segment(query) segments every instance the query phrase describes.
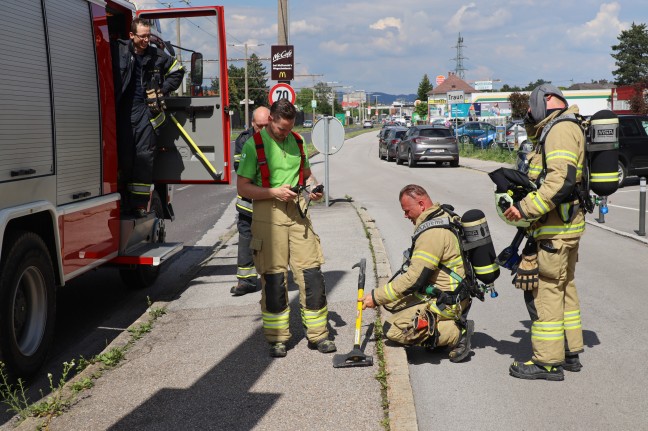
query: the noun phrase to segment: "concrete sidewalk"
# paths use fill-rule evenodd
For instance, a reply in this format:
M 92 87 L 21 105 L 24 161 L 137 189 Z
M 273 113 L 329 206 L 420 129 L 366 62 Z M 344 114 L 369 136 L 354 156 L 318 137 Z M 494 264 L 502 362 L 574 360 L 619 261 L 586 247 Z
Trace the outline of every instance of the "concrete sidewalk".
M 271 359 L 263 336 L 258 292 L 233 298 L 228 291 L 235 281 L 237 242 L 236 228 L 234 224 L 221 237 L 221 242 L 188 285 L 180 289 L 176 297 L 165 305 L 168 312 L 157 320 L 151 332 L 135 343 L 119 366 L 97 379 L 94 387 L 81 393 L 69 411 L 51 421 L 48 430 L 278 430 L 330 430 L 335 429 L 382 430 L 383 410 L 380 384 L 375 377 L 379 369 L 373 329 L 376 316 L 372 309 L 363 313 L 363 350 L 374 357 L 373 367 L 338 369 L 332 367 L 333 354 L 324 355 L 308 348 L 300 320 L 297 287 L 291 283 L 290 292 L 292 338 L 287 358 Z M 379 234 L 369 216 L 361 209 L 346 201 L 333 201 L 328 210 L 322 205 L 312 205 L 310 212 L 316 231 L 320 236 L 326 261 L 323 268 L 328 293 L 329 323 L 339 353 L 348 353 L 353 347 L 359 269 L 351 267 L 362 258 L 367 260 L 366 290 L 374 289 L 377 281 L 389 276 L 389 267 Z M 387 348 L 386 352 L 389 377 L 391 430 L 413 430 L 416 426 L 407 362 L 403 348 Z M 18 428 L 34 430 L 42 420 L 29 419 Z M 125 333 L 106 349 L 125 342 L 129 335 Z M 229 210 L 224 216 L 234 221 L 234 212 Z M 79 378 L 92 372 L 88 369 Z

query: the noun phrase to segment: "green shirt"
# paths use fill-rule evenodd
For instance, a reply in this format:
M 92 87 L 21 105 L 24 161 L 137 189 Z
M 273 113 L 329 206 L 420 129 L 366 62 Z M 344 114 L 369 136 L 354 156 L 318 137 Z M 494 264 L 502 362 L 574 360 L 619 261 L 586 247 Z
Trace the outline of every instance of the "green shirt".
M 289 134 L 283 143 L 278 143 L 273 140 L 265 129 L 260 131 L 264 144 L 264 150 L 270 173 L 270 187 L 273 188 L 286 184 L 293 186 L 297 185 L 299 178 L 299 170 L 301 157 L 298 145 L 292 133 Z M 244 143 L 241 155 L 237 175 L 243 177 L 250 179 L 258 186 L 262 186 L 261 173 L 258 165 L 256 148 L 253 136 Z M 304 152 L 305 156 L 304 169 L 310 168 L 306 146 L 304 144 Z

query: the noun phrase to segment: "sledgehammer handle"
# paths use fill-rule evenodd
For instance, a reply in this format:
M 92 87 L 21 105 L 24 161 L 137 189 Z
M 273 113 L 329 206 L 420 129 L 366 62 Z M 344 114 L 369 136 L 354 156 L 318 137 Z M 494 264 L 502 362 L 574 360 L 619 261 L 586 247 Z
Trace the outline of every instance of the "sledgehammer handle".
M 355 330 L 355 335 L 354 348 L 359 350 L 360 346 L 361 331 L 362 319 L 362 300 L 364 296 L 364 292 L 366 269 L 366 259 L 362 258 L 359 263 L 355 264 L 352 268 L 358 267 L 360 268 L 358 284 L 358 293 L 357 310 Z

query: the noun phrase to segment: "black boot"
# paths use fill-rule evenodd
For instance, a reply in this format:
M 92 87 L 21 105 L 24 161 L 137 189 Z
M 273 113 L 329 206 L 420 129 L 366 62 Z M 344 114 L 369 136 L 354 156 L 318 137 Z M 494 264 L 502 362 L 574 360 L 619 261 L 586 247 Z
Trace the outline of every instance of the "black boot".
M 457 343 L 449 353 L 449 360 L 454 363 L 460 362 L 466 358 L 470 354 L 471 350 L 471 337 L 474 331 L 474 321 L 468 320 Z
M 555 381 L 560 381 L 564 380 L 564 374 L 561 366 L 541 366 L 529 361 L 525 363 L 521 363 L 516 361 L 510 366 L 509 371 L 511 376 L 523 379 L 527 379 L 531 380 L 540 379 Z
M 579 359 L 579 355 L 577 354 L 569 354 L 571 355 L 566 355 L 565 360 L 563 367 L 564 370 L 572 372 L 578 372 L 582 369 L 582 365 Z

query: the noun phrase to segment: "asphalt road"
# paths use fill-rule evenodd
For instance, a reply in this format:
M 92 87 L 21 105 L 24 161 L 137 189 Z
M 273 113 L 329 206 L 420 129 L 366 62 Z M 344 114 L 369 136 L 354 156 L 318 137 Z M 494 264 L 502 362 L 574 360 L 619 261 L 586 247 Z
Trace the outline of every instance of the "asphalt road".
M 419 427 L 423 431 L 438 429 L 441 424 L 448 424 L 457 429 L 499 430 L 506 429 L 542 430 L 551 429 L 644 429 L 648 420 L 648 378 L 641 367 L 648 352 L 648 314 L 643 310 L 648 299 L 646 288 L 648 245 L 589 224 L 580 249 L 577 271 L 586 349 L 581 358 L 585 368 L 579 373 L 567 373 L 564 382 L 524 381 L 508 376 L 508 367 L 513 360 L 527 360 L 531 355 L 529 334 L 530 322 L 521 293 L 512 287 L 509 271 L 504 271 L 495 284 L 500 297 L 473 304 L 470 317 L 476 322 L 472 356 L 465 363 L 451 364 L 444 353 L 432 354 L 416 349 L 408 350 L 409 367 Z M 404 218 L 398 202 L 398 192 L 407 183 L 417 183 L 424 186 L 435 201 L 454 205 L 459 214 L 478 207 L 486 214 L 497 252 L 512 241 L 515 230 L 499 219 L 495 212 L 492 184 L 485 172 L 471 169 L 429 166 L 410 168 L 379 160 L 376 135 L 368 133 L 347 142 L 339 152 L 329 158 L 329 190 L 331 199 L 350 196 L 373 216 L 383 238 L 393 272 L 397 270 L 402 261 L 402 251 L 409 247 L 413 226 Z M 637 211 L 611 207 L 609 219 L 618 222 L 619 229 L 633 232 Z M 611 199 L 613 205 L 631 207 L 633 188 L 629 185 Z M 324 181 L 324 159 L 319 156 L 313 160 L 313 171 Z M 621 221 L 621 210 L 630 212 L 626 221 Z

